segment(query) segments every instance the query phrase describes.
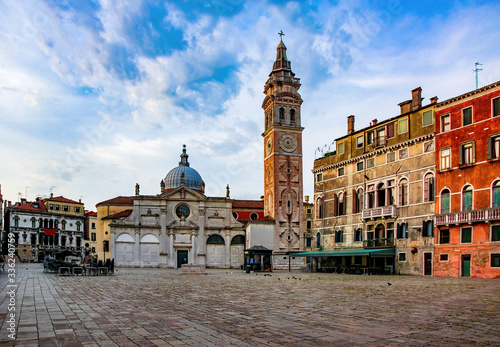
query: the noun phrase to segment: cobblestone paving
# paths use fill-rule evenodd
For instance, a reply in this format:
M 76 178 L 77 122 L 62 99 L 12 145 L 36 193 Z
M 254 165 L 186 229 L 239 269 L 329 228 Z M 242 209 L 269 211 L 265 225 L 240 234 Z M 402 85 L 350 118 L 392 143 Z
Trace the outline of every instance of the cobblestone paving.
M 209 270 L 207 275 L 180 275 L 178 270 L 154 269 L 119 269 L 117 275 L 105 277 L 60 277 L 55 274 L 44 273 L 40 264 L 18 264 L 16 268 L 17 292 L 16 296 L 17 336 L 13 341 L 8 336 L 8 300 L 7 273 L 0 273 L 0 346 L 191 346 L 480 346 L 500 346 L 500 280 L 390 276 L 368 276 L 294 273 L 248 274 L 234 270 Z

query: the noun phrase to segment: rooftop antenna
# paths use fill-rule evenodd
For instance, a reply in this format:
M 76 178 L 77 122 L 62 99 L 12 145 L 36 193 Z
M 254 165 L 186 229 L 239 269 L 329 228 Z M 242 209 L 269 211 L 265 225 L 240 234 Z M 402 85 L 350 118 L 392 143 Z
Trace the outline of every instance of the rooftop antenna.
M 478 89 L 478 72 L 483 70 L 484 69 L 480 69 L 478 68 L 479 64 L 480 66 L 484 65 L 479 63 L 479 62 L 476 62 L 475 65 L 475 69 L 472 71 L 475 72 L 476 85 L 476 89 Z

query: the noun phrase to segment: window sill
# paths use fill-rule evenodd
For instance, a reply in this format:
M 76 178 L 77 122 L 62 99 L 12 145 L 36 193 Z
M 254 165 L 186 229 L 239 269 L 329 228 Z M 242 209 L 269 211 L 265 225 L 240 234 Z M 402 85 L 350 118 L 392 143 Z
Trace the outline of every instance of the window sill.
M 474 166 L 474 164 L 472 163 L 470 164 L 464 164 L 460 166 L 459 165 L 459 169 L 464 169 Z
M 487 160 L 489 164 L 490 163 L 493 163 L 499 161 L 500 161 L 500 158 L 492 158 Z

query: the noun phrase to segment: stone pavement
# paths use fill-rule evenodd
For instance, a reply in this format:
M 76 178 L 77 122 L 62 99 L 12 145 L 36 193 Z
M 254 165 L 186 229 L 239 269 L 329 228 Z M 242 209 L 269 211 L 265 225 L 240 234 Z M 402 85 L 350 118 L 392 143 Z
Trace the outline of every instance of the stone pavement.
M 16 340 L 9 339 L 7 273 L 0 273 L 0 346 L 191 346 L 483 346 L 500 346 L 500 280 L 395 276 L 368 276 L 279 272 L 266 276 L 262 273 L 247 274 L 236 270 L 208 270 L 208 275 L 180 275 L 180 270 L 162 269 L 119 269 L 116 275 L 105 277 L 60 277 L 55 274 L 43 273 L 41 264 L 17 264 L 16 269 Z

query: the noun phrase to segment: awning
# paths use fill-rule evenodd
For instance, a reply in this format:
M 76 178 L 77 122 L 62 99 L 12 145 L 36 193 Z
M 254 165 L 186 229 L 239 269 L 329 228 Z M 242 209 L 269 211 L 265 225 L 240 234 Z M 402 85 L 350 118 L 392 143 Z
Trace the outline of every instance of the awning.
M 394 248 L 381 248 L 377 249 L 356 249 L 333 251 L 323 251 L 307 252 L 295 253 L 291 256 L 301 256 L 324 257 L 347 256 L 368 256 L 379 257 L 394 256 L 395 254 Z

